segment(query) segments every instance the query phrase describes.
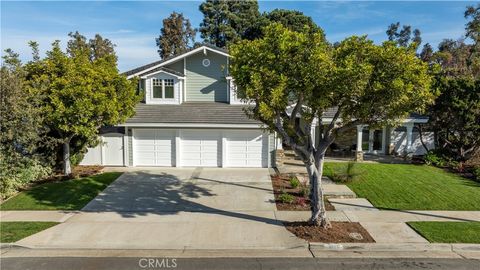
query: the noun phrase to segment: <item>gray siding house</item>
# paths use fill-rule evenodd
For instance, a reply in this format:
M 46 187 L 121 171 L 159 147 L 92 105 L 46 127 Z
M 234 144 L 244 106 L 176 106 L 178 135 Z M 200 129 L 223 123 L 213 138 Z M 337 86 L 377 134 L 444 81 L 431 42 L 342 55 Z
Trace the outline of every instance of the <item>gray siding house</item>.
M 100 138 L 103 143 L 94 148 L 89 148 L 81 165 L 127 166 L 226 167 L 275 167 L 275 152 L 282 147 L 276 134 L 265 132 L 260 122 L 247 118 L 244 112 L 246 104 L 236 96 L 234 83 L 228 72 L 229 56 L 225 50 L 210 46 L 202 46 L 180 55 L 154 62 L 126 72 L 128 78 L 139 77 L 139 87 L 145 94 L 144 101 L 137 105 L 136 114 L 121 125 L 103 130 Z M 367 126 L 360 125 L 341 136 L 336 142 L 337 148 L 331 151 L 356 153 L 358 157 L 364 153 L 378 155 L 397 153 L 405 153 L 422 154 L 424 150 L 413 130 L 414 124 L 428 122 L 427 118 L 412 114 L 410 118 L 405 119 L 401 127 L 372 129 Z M 315 119 L 312 131 L 313 139 L 319 131 L 319 125 L 329 123 L 335 113 L 335 107 L 325 112 L 321 119 Z M 426 144 L 432 144 L 429 139 Z
M 210 46 L 202 46 L 181 55 L 155 62 L 124 73 L 130 78 L 136 77 L 140 78 L 139 86 L 145 94 L 144 101 L 136 106 L 136 114 L 121 125 L 109 129 L 101 134 L 102 145 L 89 149 L 81 164 L 86 165 L 130 166 L 223 167 L 269 167 L 275 165 L 275 136 L 263 130 L 260 122 L 247 118 L 243 110 L 247 105 L 236 98 L 232 81 L 228 73 L 229 56 L 225 50 Z

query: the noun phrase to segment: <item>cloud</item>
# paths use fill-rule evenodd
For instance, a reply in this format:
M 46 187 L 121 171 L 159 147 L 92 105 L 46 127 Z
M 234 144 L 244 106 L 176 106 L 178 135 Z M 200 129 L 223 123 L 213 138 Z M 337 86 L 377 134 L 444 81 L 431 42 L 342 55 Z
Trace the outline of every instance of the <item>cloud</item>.
M 119 68 L 122 72 L 154 61 L 159 59 L 155 42 L 154 36 L 144 34 L 140 34 L 130 30 L 124 29 L 120 29 L 117 31 L 105 32 L 101 35 L 110 39 L 116 46 L 115 50 L 118 57 L 118 64 Z M 1 55 L 3 55 L 5 49 L 10 48 L 20 54 L 20 59 L 24 62 L 31 61 L 31 50 L 28 45 L 29 40 L 33 40 L 38 42 L 41 55 L 44 56 L 46 51 L 51 48 L 51 43 L 56 40 L 60 40 L 61 47 L 65 49 L 69 38 L 66 34 L 61 36 L 57 35 L 38 35 L 38 33 L 34 33 L 14 31 L 2 31 Z M 81 33 L 88 37 L 93 37 L 95 33 Z

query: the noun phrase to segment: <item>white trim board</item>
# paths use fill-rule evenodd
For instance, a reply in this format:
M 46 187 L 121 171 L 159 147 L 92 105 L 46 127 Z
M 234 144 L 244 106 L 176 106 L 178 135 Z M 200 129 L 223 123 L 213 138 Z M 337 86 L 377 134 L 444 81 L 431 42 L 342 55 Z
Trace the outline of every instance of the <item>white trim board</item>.
M 242 129 L 261 129 L 263 128 L 261 124 L 220 124 L 206 123 L 202 124 L 190 123 L 128 123 L 126 124 L 121 124 L 117 126 L 120 126 L 137 127 L 151 128 L 156 127 L 167 127 L 190 128 L 204 128 L 208 129 L 213 128 L 228 128 L 237 129 L 235 128 Z
M 197 53 L 201 51 L 206 52 L 206 50 L 210 50 L 211 51 L 227 57 L 230 57 L 230 55 L 224 52 L 205 46 L 202 46 L 198 48 L 191 51 L 178 56 L 171 59 L 158 64 L 146 69 L 127 76 L 127 80 L 128 79 L 132 78 L 140 74 L 145 73 L 159 67 L 173 63 L 181 59 L 186 57 Z

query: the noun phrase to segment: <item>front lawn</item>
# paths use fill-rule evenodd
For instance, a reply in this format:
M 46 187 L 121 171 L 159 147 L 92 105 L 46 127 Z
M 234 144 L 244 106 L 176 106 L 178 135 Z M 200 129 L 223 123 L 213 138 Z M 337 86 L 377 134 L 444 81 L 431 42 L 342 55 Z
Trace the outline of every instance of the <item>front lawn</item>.
M 347 186 L 355 192 L 359 197 L 368 199 L 373 205 L 379 208 L 411 210 L 480 210 L 480 183 L 475 182 L 447 172 L 441 169 L 424 165 L 398 164 L 356 163 L 355 166 L 360 173 L 356 180 L 347 183 Z M 334 171 L 341 171 L 348 163 L 325 163 L 325 175 L 332 178 Z
M 473 243 L 480 244 L 480 222 L 410 222 L 407 224 L 420 234 L 430 242 L 435 243 Z
M 1 210 L 79 210 L 83 207 L 111 183 L 122 174 L 118 172 L 109 172 L 82 178 L 58 182 L 48 183 L 36 186 L 29 190 L 24 191 L 0 205 Z
M 55 222 L 0 222 L 0 243 L 12 243 L 31 235 L 51 227 L 55 225 L 60 224 Z

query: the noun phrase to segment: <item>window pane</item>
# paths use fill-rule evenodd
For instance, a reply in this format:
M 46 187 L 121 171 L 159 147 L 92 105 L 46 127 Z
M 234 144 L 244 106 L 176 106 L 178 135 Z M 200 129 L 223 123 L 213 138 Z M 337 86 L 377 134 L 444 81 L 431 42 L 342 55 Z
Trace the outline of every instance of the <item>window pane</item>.
M 162 98 L 162 87 L 160 86 L 153 86 L 153 98 Z
M 173 86 L 169 86 L 165 85 L 165 98 L 174 98 L 174 88 Z
M 172 79 L 166 79 L 164 80 L 165 86 L 173 86 L 174 84 L 174 80 Z

